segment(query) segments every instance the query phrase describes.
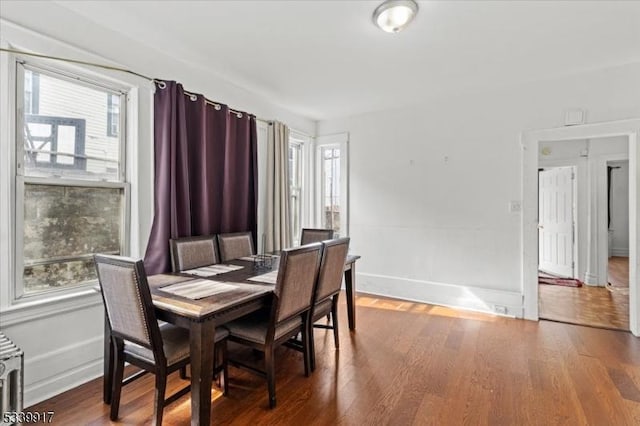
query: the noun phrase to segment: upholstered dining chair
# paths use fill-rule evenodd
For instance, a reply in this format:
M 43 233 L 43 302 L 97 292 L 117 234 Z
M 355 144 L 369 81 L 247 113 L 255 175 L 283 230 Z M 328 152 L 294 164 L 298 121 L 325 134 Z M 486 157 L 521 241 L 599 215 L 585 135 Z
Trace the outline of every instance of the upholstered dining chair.
M 254 249 L 252 236 L 251 232 L 241 232 L 237 233 L 218 234 L 218 243 L 221 261 L 224 262 L 228 260 L 236 259 L 241 257 L 253 255 L 255 253 Z
M 258 370 L 252 366 L 231 360 L 231 363 L 246 368 L 267 378 L 270 408 L 274 408 L 276 404 L 274 351 L 276 347 L 285 343 L 298 333 L 302 333 L 302 348 L 305 372 L 306 377 L 310 372 L 310 359 L 308 330 L 309 326 L 309 312 L 314 292 L 321 255 L 322 245 L 317 243 L 298 248 L 284 250 L 281 254 L 279 269 L 271 309 L 257 312 L 241 318 L 225 325 L 230 332 L 229 339 L 257 350 L 264 352 L 265 371 Z
M 198 236 L 178 238 L 170 240 L 170 247 L 173 271 L 176 272 L 193 269 L 214 264 L 220 263 L 215 235 Z
M 341 288 L 342 280 L 350 239 L 347 237 L 323 242 L 322 258 L 316 288 L 313 305 L 311 311 L 311 318 L 309 331 L 311 364 L 311 371 L 315 370 L 315 353 L 313 327 L 320 328 L 333 329 L 335 347 L 339 349 L 339 335 L 337 310 L 338 300 Z M 331 325 L 319 324 L 315 322 L 326 316 L 331 317 Z
M 187 393 L 191 387 L 185 387 L 165 400 L 166 383 L 168 374 L 185 367 L 189 362 L 189 330 L 164 323 L 161 328 L 156 318 L 144 267 L 142 260 L 136 260 L 118 256 L 95 255 L 94 258 L 114 350 L 114 357 L 112 367 L 112 390 L 110 418 L 115 421 L 118 417 L 120 399 L 123 382 L 124 365 L 125 361 L 155 375 L 154 423 L 161 426 L 164 407 Z M 226 355 L 226 329 L 217 329 L 215 336 L 216 346 L 218 351 L 217 358 L 222 359 L 221 365 L 213 370 L 223 373 L 225 394 L 228 387 Z
M 327 240 L 333 239 L 334 235 L 334 231 L 331 229 L 321 229 L 303 228 L 301 232 L 301 245 L 304 245 L 316 242 L 321 242 Z

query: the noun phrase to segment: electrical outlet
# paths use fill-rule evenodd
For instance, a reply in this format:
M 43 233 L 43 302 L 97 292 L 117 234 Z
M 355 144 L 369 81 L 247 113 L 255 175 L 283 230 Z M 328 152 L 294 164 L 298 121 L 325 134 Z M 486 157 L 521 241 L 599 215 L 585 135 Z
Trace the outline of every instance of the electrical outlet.
M 507 307 L 499 305 L 494 305 L 494 309 L 496 313 L 503 315 L 506 315 L 507 313 Z

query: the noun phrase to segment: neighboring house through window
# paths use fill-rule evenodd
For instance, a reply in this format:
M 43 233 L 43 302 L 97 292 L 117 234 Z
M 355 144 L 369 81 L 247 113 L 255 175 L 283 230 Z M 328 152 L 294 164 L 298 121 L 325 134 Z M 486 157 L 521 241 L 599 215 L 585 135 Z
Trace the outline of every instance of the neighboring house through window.
M 40 77 L 39 73 L 29 70 L 25 70 L 24 81 L 24 110 L 25 114 L 38 114 L 39 108 L 39 85 Z
M 117 137 L 119 133 L 120 111 L 120 99 L 119 95 L 111 94 L 107 94 L 107 136 L 113 137 Z

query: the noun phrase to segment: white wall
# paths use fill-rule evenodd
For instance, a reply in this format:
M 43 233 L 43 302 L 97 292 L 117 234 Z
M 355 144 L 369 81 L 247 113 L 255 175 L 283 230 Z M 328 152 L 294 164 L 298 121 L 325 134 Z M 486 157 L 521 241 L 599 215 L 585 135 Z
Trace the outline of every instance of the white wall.
M 99 296 L 91 290 L 50 300 L 12 305 L 10 290 L 13 284 L 13 238 L 12 155 L 12 119 L 13 115 L 12 96 L 6 96 L 14 91 L 11 75 L 10 56 L 2 52 L 0 119 L 0 174 L 2 178 L 0 187 L 0 324 L 3 332 L 25 351 L 25 406 L 31 405 L 102 374 L 102 343 L 103 309 Z M 112 64 L 107 58 L 115 60 L 117 64 L 155 77 L 181 81 L 187 90 L 203 93 L 208 97 L 268 119 L 278 119 L 309 134 L 315 134 L 315 122 L 279 107 L 228 82 L 218 79 L 206 70 L 176 61 L 167 51 L 149 49 L 116 33 L 109 32 L 53 3 L 38 3 L 37 9 L 26 2 L 3 5 L 0 18 L 23 22 L 20 26 L 4 20 L 0 22 L 2 47 L 20 48 L 44 54 Z M 152 84 L 143 79 L 120 73 L 114 73 L 88 68 L 92 72 L 109 75 L 135 87 L 130 100 L 138 107 L 138 117 L 129 117 L 128 124 L 130 137 L 128 175 L 131 182 L 131 200 L 132 216 L 130 240 L 131 256 L 140 257 L 144 254 L 153 216 Z
M 375 293 L 491 311 L 495 305 L 507 306 L 510 314 L 522 316 L 520 214 L 508 212 L 509 200 L 521 200 L 521 159 L 519 133 L 526 129 L 562 127 L 565 109 L 578 107 L 586 109 L 590 123 L 640 116 L 640 63 L 545 81 L 534 82 L 485 93 L 475 93 L 447 98 L 423 100 L 413 108 L 393 109 L 318 123 L 318 135 L 347 131 L 350 135 L 350 194 L 352 251 L 362 255 L 359 265 L 358 289 Z
M 621 168 L 612 170 L 611 183 L 611 220 L 610 229 L 613 233 L 610 251 L 613 256 L 629 257 L 629 161 L 611 161 L 607 165 Z

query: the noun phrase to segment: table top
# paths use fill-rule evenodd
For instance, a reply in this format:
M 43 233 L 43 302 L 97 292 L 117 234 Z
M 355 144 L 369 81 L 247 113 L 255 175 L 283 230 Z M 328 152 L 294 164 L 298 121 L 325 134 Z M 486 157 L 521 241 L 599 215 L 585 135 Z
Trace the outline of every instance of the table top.
M 193 319 L 202 319 L 221 311 L 231 309 L 235 307 L 264 297 L 272 293 L 275 285 L 265 283 L 247 282 L 247 279 L 270 271 L 269 269 L 258 270 L 254 268 L 254 262 L 239 260 L 224 262 L 244 267 L 242 269 L 204 278 L 205 279 L 220 282 L 226 282 L 237 284 L 234 289 L 199 299 L 195 300 L 179 296 L 163 291 L 162 288 L 169 285 L 187 281 L 202 280 L 203 278 L 181 273 L 168 273 L 149 276 L 148 280 L 153 302 L 157 309 L 165 310 L 178 315 Z
M 198 277 L 183 273 L 168 273 L 149 276 L 148 280 L 153 302 L 158 309 L 193 320 L 202 320 L 217 313 L 230 310 L 247 303 L 266 298 L 275 288 L 274 284 L 255 282 L 247 279 L 278 269 L 279 257 L 275 256 L 270 268 L 256 268 L 256 262 L 238 259 L 228 261 L 223 263 L 244 267 L 241 269 L 207 277 Z M 237 284 L 234 289 L 199 299 L 191 299 L 166 292 L 162 288 L 172 284 L 203 279 Z M 345 262 L 345 267 L 349 267 L 361 256 L 349 254 Z

